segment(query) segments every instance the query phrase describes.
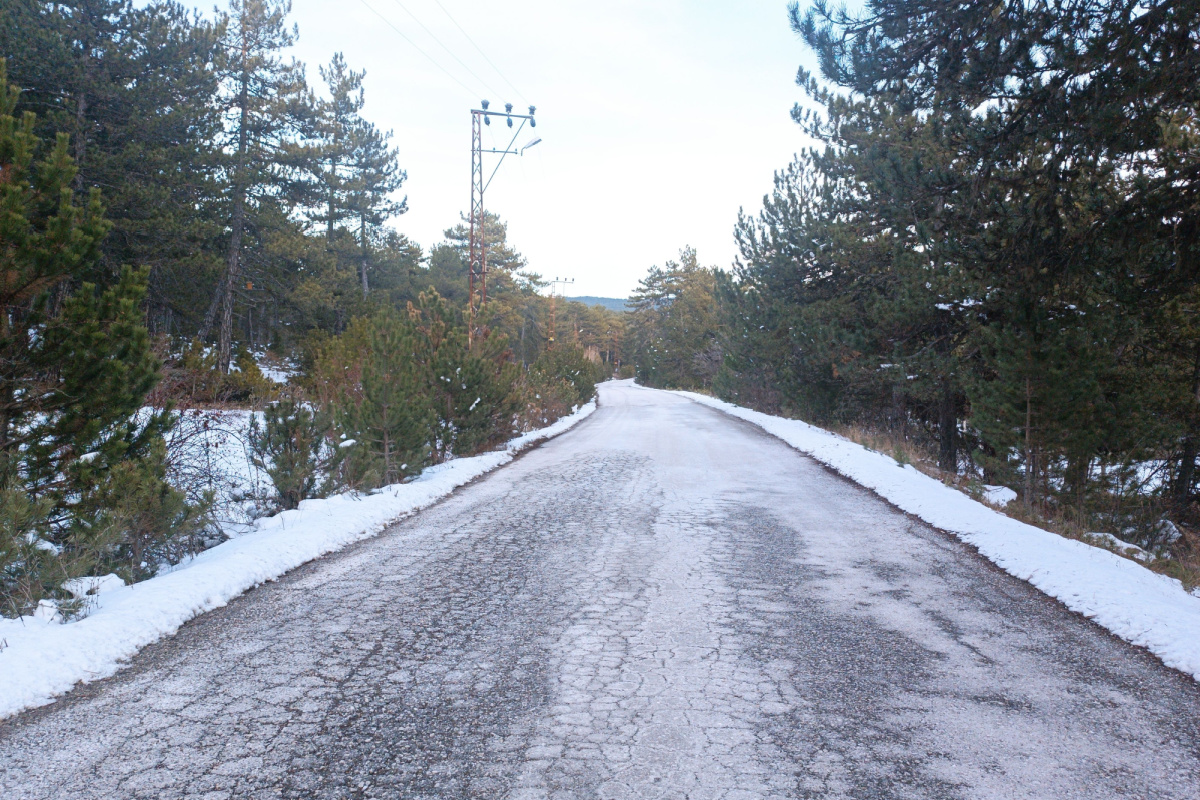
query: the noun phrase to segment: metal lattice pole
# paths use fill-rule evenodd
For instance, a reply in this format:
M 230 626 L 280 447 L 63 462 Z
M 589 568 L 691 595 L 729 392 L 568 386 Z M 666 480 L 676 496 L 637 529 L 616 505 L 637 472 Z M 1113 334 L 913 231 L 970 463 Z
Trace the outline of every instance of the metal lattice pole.
M 551 350 L 555 349 L 556 334 L 556 306 L 557 292 L 556 287 L 570 285 L 574 283 L 574 279 L 560 279 L 556 277 L 554 280 L 547 282 L 550 288 L 548 318 L 548 329 L 547 350 Z
M 484 229 L 482 144 L 481 135 L 483 112 L 472 111 L 472 170 L 471 199 L 469 225 L 469 254 L 468 335 L 469 341 L 473 340 L 477 327 L 477 318 L 486 295 L 486 257 Z
M 542 141 L 537 138 L 518 150 L 513 149 L 517 137 L 527 124 L 536 127 L 535 106 L 530 106 L 528 115 L 512 114 L 512 104 L 506 104 L 504 112 L 490 111 L 488 100 L 481 103 L 482 109 L 472 109 L 472 180 L 469 228 L 468 301 L 468 339 L 471 344 L 476 337 L 487 332 L 480 326 L 479 317 L 487 298 L 487 263 L 484 200 L 484 193 L 505 157 L 510 154 L 522 155 L 525 150 Z M 494 116 L 505 119 L 508 128 L 513 128 L 513 120 L 518 118 L 522 122 L 515 132 L 512 141 L 502 150 L 494 148 L 484 151 L 482 145 L 482 125 L 491 125 L 490 118 Z M 485 152 L 500 155 L 500 160 L 485 182 L 483 173 L 483 156 Z

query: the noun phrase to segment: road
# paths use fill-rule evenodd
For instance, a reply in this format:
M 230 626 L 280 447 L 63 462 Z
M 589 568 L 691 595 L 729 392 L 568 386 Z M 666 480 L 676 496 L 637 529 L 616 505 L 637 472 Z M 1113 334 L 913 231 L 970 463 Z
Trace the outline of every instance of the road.
M 59 702 L 0 724 L 0 797 L 7 798 L 676 798 L 1157 798 L 1200 798 L 1200 692 L 1196 684 L 995 568 L 959 542 L 914 520 L 751 426 L 677 396 L 622 384 L 606 384 L 598 412 L 573 430 L 371 540 L 315 562 L 190 623 L 174 637 L 147 648 L 118 676 L 83 687 Z

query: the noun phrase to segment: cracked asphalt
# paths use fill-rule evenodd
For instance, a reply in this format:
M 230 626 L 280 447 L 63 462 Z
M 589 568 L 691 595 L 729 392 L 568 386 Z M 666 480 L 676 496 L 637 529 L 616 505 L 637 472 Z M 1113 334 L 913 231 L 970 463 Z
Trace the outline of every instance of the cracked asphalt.
M 1003 573 L 955 540 L 907 516 L 751 426 L 674 395 L 618 383 L 601 386 L 601 409 L 579 427 L 370 540 L 312 563 L 186 625 L 176 636 L 147 648 L 119 675 L 80 688 L 55 704 L 0 723 L 0 798 L 20 798 L 669 798 L 747 800 L 758 798 L 1200 798 L 1200 690 L 1195 683 Z

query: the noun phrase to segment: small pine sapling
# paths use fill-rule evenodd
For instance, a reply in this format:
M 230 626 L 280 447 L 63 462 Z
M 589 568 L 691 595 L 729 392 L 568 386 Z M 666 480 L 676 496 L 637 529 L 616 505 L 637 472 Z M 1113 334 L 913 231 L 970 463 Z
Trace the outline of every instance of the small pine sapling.
M 302 500 L 317 496 L 327 490 L 328 481 L 321 483 L 322 476 L 331 473 L 346 450 L 327 444 L 333 428 L 331 415 L 289 397 L 265 408 L 261 426 L 255 414 L 251 416 L 250 439 L 253 463 L 268 474 L 277 494 L 277 501 L 281 509 L 295 509 Z
M 357 397 L 345 400 L 338 414 L 341 428 L 357 442 L 350 457 L 354 460 L 357 474 L 353 479 L 360 485 L 370 485 L 366 479 L 369 474 L 377 485 L 399 482 L 404 477 L 418 473 L 429 461 L 432 432 L 432 417 L 424 372 L 420 363 L 414 358 L 415 342 L 411 326 L 388 309 L 373 317 L 370 324 L 367 349 L 362 362 L 360 391 Z

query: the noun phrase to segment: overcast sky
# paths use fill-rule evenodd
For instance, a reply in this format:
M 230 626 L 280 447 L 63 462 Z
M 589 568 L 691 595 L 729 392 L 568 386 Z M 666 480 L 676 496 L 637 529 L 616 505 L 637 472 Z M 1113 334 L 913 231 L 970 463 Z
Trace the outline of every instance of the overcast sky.
M 697 247 L 702 262 L 727 267 L 735 255 L 732 230 L 739 207 L 757 210 L 775 172 L 807 144 L 788 112 L 801 95 L 794 83 L 797 67 L 814 61 L 788 27 L 786 0 L 503 0 L 293 0 L 293 17 L 301 29 L 296 55 L 308 65 L 310 83 L 321 83 L 315 67 L 342 50 L 352 68 L 366 70 L 366 117 L 392 132 L 409 179 L 403 188 L 411 210 L 392 224 L 427 249 L 470 205 L 470 109 L 485 97 L 496 107 L 537 105 L 537 130 L 522 132 L 518 147 L 537 135 L 544 140 L 521 158 L 508 157 L 488 191 L 485 206 L 508 222 L 510 241 L 542 276 L 575 278 L 570 295 L 626 296 L 649 267 L 675 257 L 684 245 Z M 485 128 L 484 146 L 507 144 L 509 130 L 501 124 Z

